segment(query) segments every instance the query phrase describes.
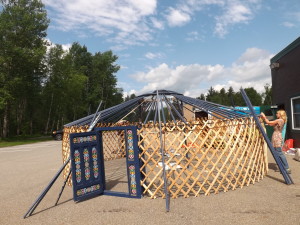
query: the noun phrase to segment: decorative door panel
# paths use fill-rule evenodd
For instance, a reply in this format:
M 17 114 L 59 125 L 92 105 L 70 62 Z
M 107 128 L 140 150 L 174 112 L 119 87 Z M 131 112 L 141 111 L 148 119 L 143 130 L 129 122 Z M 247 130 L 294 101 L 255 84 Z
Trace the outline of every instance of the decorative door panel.
M 119 127 L 112 127 L 96 128 L 96 131 L 98 131 L 101 139 L 101 149 L 105 149 L 110 153 L 104 152 L 105 155 L 111 159 L 118 157 L 126 157 L 126 166 L 128 185 L 128 193 L 121 192 L 105 191 L 104 194 L 122 197 L 141 198 L 140 172 L 140 166 L 139 153 L 137 133 L 137 126 L 121 126 Z M 117 139 L 112 137 L 118 135 Z M 108 140 L 106 136 L 110 137 L 110 141 Z M 114 139 L 119 141 L 113 141 L 114 144 L 111 144 Z M 110 143 L 104 143 L 106 142 L 110 142 Z M 105 148 L 102 147 L 105 146 Z
M 97 132 L 88 132 L 82 133 L 70 134 L 70 143 L 71 165 L 72 172 L 73 194 L 74 201 L 78 201 L 82 200 L 102 194 L 105 188 L 103 160 L 103 155 L 101 145 L 101 138 Z

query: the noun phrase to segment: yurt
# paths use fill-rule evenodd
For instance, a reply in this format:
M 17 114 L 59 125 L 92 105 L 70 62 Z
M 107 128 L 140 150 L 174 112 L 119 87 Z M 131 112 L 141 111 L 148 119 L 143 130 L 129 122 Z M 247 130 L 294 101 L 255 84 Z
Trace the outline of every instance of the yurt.
M 189 97 L 173 91 L 163 90 L 157 90 L 142 95 L 107 109 L 100 110 L 93 114 L 65 125 L 62 146 L 62 157 L 64 162 L 71 158 L 70 162 L 64 169 L 65 180 L 69 177 L 69 185 L 73 186 L 74 199 L 79 201 L 89 197 L 104 194 L 137 198 L 143 197 L 156 198 L 166 198 L 167 194 L 171 198 L 198 196 L 204 196 L 241 188 L 260 181 L 268 171 L 267 152 L 267 146 L 252 117 L 249 113 L 230 107 Z M 114 189 L 119 185 L 123 185 L 120 190 Z M 118 165 L 122 165 L 121 170 Z

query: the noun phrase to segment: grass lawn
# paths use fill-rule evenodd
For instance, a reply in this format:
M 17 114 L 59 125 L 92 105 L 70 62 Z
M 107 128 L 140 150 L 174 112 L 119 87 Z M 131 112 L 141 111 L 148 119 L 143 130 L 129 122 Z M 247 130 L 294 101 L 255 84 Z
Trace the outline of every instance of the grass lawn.
M 53 140 L 54 139 L 50 136 L 24 136 L 26 137 L 21 136 L 19 137 L 15 137 L 3 139 L 0 140 L 0 148 L 3 147 L 13 146 L 27 144 L 40 142 L 45 141 Z

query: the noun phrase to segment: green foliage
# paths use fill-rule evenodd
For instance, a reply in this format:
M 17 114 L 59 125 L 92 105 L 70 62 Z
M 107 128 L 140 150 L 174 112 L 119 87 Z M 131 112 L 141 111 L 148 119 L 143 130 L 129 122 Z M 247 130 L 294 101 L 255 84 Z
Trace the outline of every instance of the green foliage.
M 244 89 L 253 106 L 258 106 L 262 105 L 262 96 L 252 87 L 248 88 L 246 88 Z
M 262 95 L 263 99 L 264 99 L 263 101 L 263 105 L 272 105 L 272 87 L 268 84 L 267 84 L 263 87 L 265 88 L 265 92 Z
M 1 140 L 0 138 L 0 148 L 3 147 L 7 147 L 20 145 L 27 144 L 36 143 L 46 141 L 53 140 L 53 138 L 49 136 L 18 136 L 16 137 L 8 138 Z
M 46 32 L 49 22 L 44 6 L 39 0 L 21 0 L 17 1 L 9 0 L 7 1 L 2 1 L 2 10 L 0 14 L 0 78 L 1 82 L 0 87 L 1 92 L 5 94 L 1 96 L 0 107 L 2 109 L 1 118 L 3 118 L 2 133 L 5 138 L 8 134 L 10 127 L 16 129 L 16 134 L 20 134 L 25 120 L 30 121 L 34 112 L 32 106 L 37 104 L 40 88 L 40 83 L 43 78 L 43 58 L 46 51 L 46 47 L 45 42 Z M 14 124 L 9 122 L 14 120 Z
M 206 98 L 204 94 L 203 93 L 198 97 L 196 98 L 200 100 L 205 100 Z
M 129 96 L 128 95 L 125 97 L 125 101 L 126 101 L 136 98 L 136 95 L 134 93 Z
M 95 112 L 101 99 L 104 103 L 102 107 L 109 107 L 122 102 L 122 90 L 116 88 L 117 80 L 114 74 L 121 68 L 115 64 L 117 57 L 110 51 L 93 54 L 88 52 L 87 48 L 75 42 L 67 52 L 58 44 L 47 49 L 46 32 L 49 22 L 45 8 L 40 0 L 1 0 L 2 6 L 0 13 L 0 121 L 1 137 L 13 136 L 22 134 L 47 133 L 54 129 L 61 129 L 64 124 Z
M 206 96 L 202 93 L 197 99 L 205 100 L 219 104 L 227 106 L 246 106 L 246 104 L 244 101 L 240 92 L 234 92 L 233 87 L 228 87 L 230 88 L 226 91 L 223 87 L 220 91 L 215 90 L 213 87 L 210 87 Z M 265 87 L 265 93 L 261 94 L 260 94 L 252 87 L 246 88 L 244 89 L 251 102 L 253 106 L 259 106 L 263 104 L 267 105 L 271 105 L 271 89 L 268 84 Z M 264 98 L 264 103 L 263 101 Z
M 45 129 L 45 132 L 49 132 L 54 129 L 60 129 L 62 125 L 88 115 L 95 112 L 101 100 L 104 102 L 101 109 L 113 106 L 122 102 L 122 90 L 116 88 L 117 79 L 114 74 L 119 70 L 119 66 L 114 64 L 117 58 L 110 50 L 103 53 L 97 52 L 94 55 L 87 51 L 87 48 L 77 43 L 73 43 L 69 51 L 64 52 L 61 46 L 57 45 L 51 48 L 47 56 L 48 73 L 47 78 L 44 82 L 43 95 L 43 99 L 46 99 L 44 110 L 48 117 Z

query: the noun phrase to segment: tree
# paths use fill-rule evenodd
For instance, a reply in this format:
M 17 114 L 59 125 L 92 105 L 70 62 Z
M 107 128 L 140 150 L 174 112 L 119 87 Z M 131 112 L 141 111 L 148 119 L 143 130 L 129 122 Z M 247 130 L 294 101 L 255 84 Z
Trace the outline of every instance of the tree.
M 267 83 L 264 87 L 265 91 L 266 92 L 262 93 L 262 96 L 264 100 L 263 101 L 263 105 L 272 105 L 272 87 L 268 84 Z
M 229 106 L 235 107 L 235 101 L 234 97 L 235 93 L 232 87 L 230 86 L 226 94 L 226 95 L 229 100 Z
M 229 99 L 226 91 L 225 88 L 222 88 L 219 93 L 220 97 L 220 104 L 227 106 L 231 105 L 230 104 L 230 100 Z
M 240 92 L 234 92 L 233 88 L 229 87 L 227 93 L 223 87 L 220 91 L 216 91 L 212 86 L 208 91 L 208 92 L 206 100 L 215 103 L 227 106 L 246 106 L 246 104 Z M 253 87 L 249 87 L 244 89 L 246 93 L 253 105 L 260 106 L 262 103 L 262 97 Z M 201 99 L 203 100 L 205 96 L 202 93 L 199 98 L 198 96 L 197 99 Z M 268 94 L 270 95 L 269 91 Z
M 203 93 L 198 97 L 197 98 L 197 99 L 202 100 L 206 100 L 206 98 L 204 94 Z
M 25 130 L 26 126 L 33 127 L 33 119 L 35 112 L 34 106 L 38 104 L 37 100 L 41 89 L 40 83 L 43 78 L 43 58 L 46 51 L 46 32 L 49 22 L 46 11 L 43 4 L 38 0 L 2 0 L 2 10 L 0 14 L 0 89 L 2 93 L 0 101 L 2 112 L 1 118 L 3 118 L 2 133 L 2 137 L 7 137 L 11 126 L 16 129 L 16 133 L 20 135 L 21 127 Z M 10 125 L 10 118 L 16 118 L 15 122 Z M 28 121 L 27 125 L 24 121 Z
M 262 98 L 260 94 L 252 87 L 248 88 L 246 88 L 244 89 L 247 95 L 253 106 L 258 106 L 262 105 Z
M 82 117 L 96 110 L 100 100 L 104 101 L 102 108 L 112 106 L 122 102 L 123 91 L 116 87 L 117 81 L 115 74 L 120 68 L 115 62 L 119 58 L 110 51 L 101 53 L 91 54 L 86 47 L 75 42 L 68 51 L 64 51 L 60 45 L 52 46 L 47 52 L 46 32 L 49 22 L 44 6 L 40 0 L 0 0 L 2 8 L 0 13 L 0 128 L 2 137 L 7 137 L 9 133 L 18 135 L 44 131 L 46 133 L 53 129 L 60 129 L 64 124 Z
M 210 87 L 210 90 L 209 88 L 208 93 L 206 97 L 206 100 L 214 103 L 221 104 L 221 100 L 222 102 L 220 95 L 218 91 L 217 91 L 212 87 Z
M 87 48 L 77 43 L 73 43 L 69 51 L 64 52 L 61 46 L 57 45 L 51 48 L 47 55 L 47 63 L 48 71 L 44 86 L 43 95 L 43 99 L 45 99 L 44 114 L 48 115 L 45 130 L 46 134 L 51 129 L 60 129 L 62 125 L 95 112 L 101 100 L 103 101 L 101 109 L 121 103 L 123 101 L 122 94 L 123 90 L 116 87 L 116 78 L 114 74 L 118 71 L 119 66 L 114 64 L 117 58 L 111 51 L 102 53 L 99 52 L 94 55 L 87 51 Z
M 130 96 L 128 95 L 126 96 L 124 101 L 128 101 L 137 97 L 136 96 L 133 92 Z
M 61 45 L 56 45 L 51 47 L 47 53 L 46 59 L 47 69 L 47 75 L 44 81 L 42 98 L 43 100 L 43 115 L 47 115 L 47 118 L 43 118 L 46 120 L 45 127 L 45 133 L 47 133 L 51 130 L 56 129 L 60 129 L 63 122 L 62 121 L 64 117 L 64 109 L 67 102 L 66 99 L 68 96 L 68 88 L 72 66 L 70 62 L 65 58 L 65 54 L 66 54 Z
M 89 102 L 92 107 L 92 111 L 96 110 L 101 99 L 104 103 L 103 106 L 105 108 L 121 103 L 123 101 L 122 96 L 118 95 L 120 93 L 120 89 L 116 89 L 117 81 L 115 74 L 120 68 L 120 66 L 115 64 L 118 57 L 111 52 L 113 51 L 107 51 L 102 53 L 98 52 L 93 56 L 92 67 L 92 73 L 88 76 L 89 88 L 88 92 L 89 94 Z

